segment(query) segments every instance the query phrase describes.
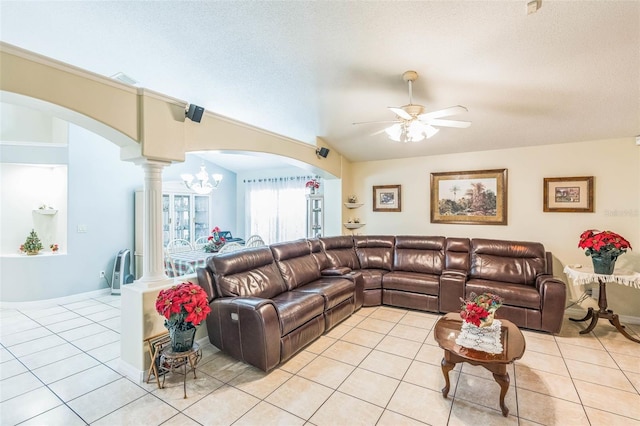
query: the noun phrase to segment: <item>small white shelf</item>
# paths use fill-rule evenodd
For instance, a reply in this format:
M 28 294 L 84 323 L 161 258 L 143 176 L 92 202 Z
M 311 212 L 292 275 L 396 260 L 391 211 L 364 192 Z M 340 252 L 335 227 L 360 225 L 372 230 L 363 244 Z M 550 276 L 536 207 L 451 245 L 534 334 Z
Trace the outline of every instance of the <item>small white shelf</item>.
M 362 227 L 366 225 L 363 223 L 345 223 L 342 225 L 348 229 L 357 229 Z
M 345 207 L 346 207 L 349 209 L 353 209 L 358 208 L 364 205 L 364 203 L 344 203 Z
M 33 211 L 39 214 L 44 215 L 53 215 L 57 214 L 58 210 L 56 209 L 34 209 Z

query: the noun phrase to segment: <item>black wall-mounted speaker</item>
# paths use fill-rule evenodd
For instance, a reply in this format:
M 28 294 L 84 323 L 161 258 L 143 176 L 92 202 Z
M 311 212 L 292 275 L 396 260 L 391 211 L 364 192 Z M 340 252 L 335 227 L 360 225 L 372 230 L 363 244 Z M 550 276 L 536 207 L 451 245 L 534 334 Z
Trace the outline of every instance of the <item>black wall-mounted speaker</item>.
M 328 148 L 323 147 L 318 149 L 317 148 L 316 154 L 321 157 L 325 159 L 328 155 L 330 151 Z
M 193 104 L 190 104 L 189 108 L 186 112 L 186 117 L 195 122 L 199 123 L 201 120 L 202 116 L 204 112 L 204 108 Z

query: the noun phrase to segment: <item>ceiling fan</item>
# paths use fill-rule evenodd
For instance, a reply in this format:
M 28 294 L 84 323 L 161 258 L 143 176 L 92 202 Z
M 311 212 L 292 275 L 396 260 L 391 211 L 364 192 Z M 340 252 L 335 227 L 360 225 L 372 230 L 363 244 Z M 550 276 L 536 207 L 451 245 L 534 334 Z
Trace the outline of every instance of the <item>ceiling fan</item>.
M 440 130 L 435 127 L 443 127 L 466 128 L 470 126 L 472 122 L 444 119 L 441 118 L 452 115 L 467 112 L 467 108 L 459 105 L 431 112 L 425 113 L 425 107 L 418 104 L 413 104 L 412 99 L 412 83 L 418 79 L 418 73 L 414 71 L 405 71 L 402 76 L 403 80 L 408 83 L 409 99 L 409 104 L 399 107 L 388 107 L 396 116 L 396 120 L 352 123 L 356 124 L 381 123 L 395 123 L 392 125 L 373 134 L 375 135 L 385 132 L 393 140 L 399 142 L 417 142 L 435 135 Z

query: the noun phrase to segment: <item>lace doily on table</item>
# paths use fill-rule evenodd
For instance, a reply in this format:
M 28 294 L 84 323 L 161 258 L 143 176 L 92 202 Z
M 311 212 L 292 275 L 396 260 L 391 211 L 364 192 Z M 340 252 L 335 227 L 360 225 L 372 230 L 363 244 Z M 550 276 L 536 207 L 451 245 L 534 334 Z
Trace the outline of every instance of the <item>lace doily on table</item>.
M 496 319 L 489 327 L 478 327 L 472 324 L 465 322 L 462 323 L 461 332 L 454 342 L 459 345 L 468 348 L 495 354 L 503 352 L 503 346 L 500 339 L 501 335 L 501 321 Z
M 575 265 L 566 265 L 563 272 L 571 279 L 574 285 L 582 285 L 597 282 L 600 278 L 605 282 L 613 282 L 640 289 L 640 273 L 628 270 L 619 270 L 610 275 L 594 273 L 592 267 L 579 267 Z

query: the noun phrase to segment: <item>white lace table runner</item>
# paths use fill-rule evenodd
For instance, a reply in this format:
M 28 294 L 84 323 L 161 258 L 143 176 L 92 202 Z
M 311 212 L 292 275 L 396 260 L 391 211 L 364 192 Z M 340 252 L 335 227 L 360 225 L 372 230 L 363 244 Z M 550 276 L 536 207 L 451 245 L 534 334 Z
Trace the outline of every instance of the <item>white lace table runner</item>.
M 485 327 L 477 327 L 472 324 L 465 322 L 462 323 L 461 332 L 454 342 L 459 345 L 468 348 L 495 354 L 502 353 L 503 347 L 500 337 L 501 337 L 501 321 L 496 319 L 493 322 L 491 326 Z
M 574 265 L 566 265 L 563 272 L 571 279 L 574 285 L 582 285 L 603 280 L 606 282 L 613 282 L 640 289 L 640 273 L 634 271 L 624 270 L 615 271 L 615 273 L 610 275 L 604 274 L 596 274 L 591 267 L 583 267 L 579 268 Z

